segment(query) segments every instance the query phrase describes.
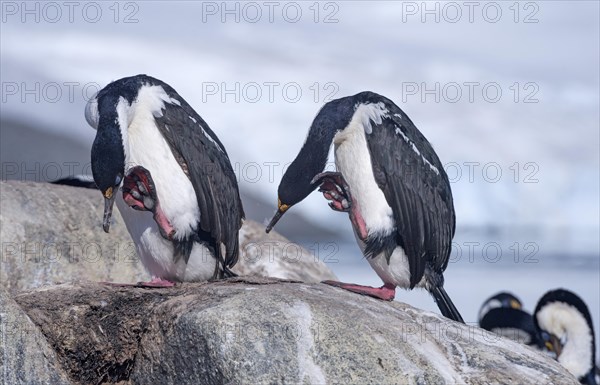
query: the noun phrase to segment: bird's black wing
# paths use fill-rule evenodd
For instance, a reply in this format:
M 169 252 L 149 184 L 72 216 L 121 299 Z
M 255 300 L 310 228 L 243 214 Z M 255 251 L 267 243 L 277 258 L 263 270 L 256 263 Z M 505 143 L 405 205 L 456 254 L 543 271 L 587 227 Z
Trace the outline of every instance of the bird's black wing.
M 382 119 L 380 124 L 372 122 L 372 131 L 366 133 L 375 178 L 393 212 L 396 228 L 396 240 L 403 248 L 409 260 L 411 277 L 411 289 L 423 278 L 426 266 L 439 273 L 445 270 L 451 250 L 451 243 L 455 229 L 455 216 L 451 191 L 448 178 L 438 157 L 430 144 L 404 112 L 389 99 L 385 99 L 385 106 L 387 113 Z
M 502 334 L 506 337 L 508 337 L 514 340 L 525 337 L 516 331 L 521 331 L 527 335 L 527 340 L 518 341 L 530 345 L 537 343 L 537 331 L 535 327 L 532 315 L 520 309 L 508 308 L 493 308 L 482 317 L 479 323 L 480 327 L 486 330 L 494 332 L 497 329 L 505 329 L 508 334 Z
M 194 111 L 192 107 L 169 86 L 161 82 L 164 89 L 171 98 L 177 100 L 162 111 L 163 115 L 155 118 L 159 129 L 171 148 L 180 164 L 190 179 L 195 190 L 200 213 L 200 221 L 197 232 L 201 239 L 205 239 L 207 235 L 214 241 L 215 254 L 223 264 L 224 270 L 235 265 L 238 259 L 239 247 L 238 233 L 244 218 L 244 213 L 240 197 L 236 178 L 224 146 L 202 118 Z M 223 256 L 221 245 L 225 245 L 225 252 Z

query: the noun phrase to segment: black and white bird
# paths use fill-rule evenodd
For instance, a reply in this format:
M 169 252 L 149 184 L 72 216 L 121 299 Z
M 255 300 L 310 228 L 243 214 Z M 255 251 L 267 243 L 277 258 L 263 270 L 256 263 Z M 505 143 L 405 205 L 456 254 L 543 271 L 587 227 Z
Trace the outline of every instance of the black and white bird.
M 556 353 L 558 361 L 583 384 L 593 385 L 597 384 L 596 378 L 595 337 L 591 316 L 586 304 L 579 296 L 567 290 L 558 289 L 547 292 L 539 301 L 534 312 L 534 323 L 539 332 L 549 333 L 550 338 L 548 348 Z
M 542 350 L 545 345 L 543 340 L 541 340 L 533 321 L 533 316 L 528 312 L 524 310 L 520 299 L 511 293 L 505 292 L 500 292 L 487 299 L 480 308 L 478 319 L 480 327 L 494 333 L 521 343 L 538 347 Z
M 72 175 L 74 176 L 65 177 L 57 180 L 49 182 L 53 184 L 72 186 L 73 187 L 87 188 L 90 189 L 98 189 L 92 177 L 87 175 Z
M 148 285 L 171 286 L 173 281 L 200 281 L 232 275 L 231 269 L 238 259 L 238 235 L 244 215 L 235 175 L 225 148 L 207 124 L 181 96 L 168 84 L 146 75 L 139 75 L 114 81 L 98 92 L 87 104 L 85 114 L 87 122 L 97 130 L 91 153 L 92 177 L 105 198 L 103 229 L 109 231 L 113 204 L 115 200 L 143 264 L 154 279 Z
M 386 300 L 394 299 L 396 287 L 406 288 L 423 287 L 433 295 L 443 315 L 462 323 L 462 318 L 444 289 L 443 273 L 447 266 L 455 227 L 455 214 L 449 180 L 438 157 L 430 144 L 404 112 L 390 100 L 373 92 L 363 92 L 356 95 L 338 99 L 325 104 L 314 119 L 302 149 L 286 171 L 278 188 L 278 211 L 267 227 L 267 233 L 290 207 L 300 202 L 318 187 L 330 203 L 331 209 L 348 212 L 358 244 L 369 263 L 385 284 L 380 288 L 327 281 L 328 284 Z M 332 142 L 334 147 L 337 172 L 323 172 Z

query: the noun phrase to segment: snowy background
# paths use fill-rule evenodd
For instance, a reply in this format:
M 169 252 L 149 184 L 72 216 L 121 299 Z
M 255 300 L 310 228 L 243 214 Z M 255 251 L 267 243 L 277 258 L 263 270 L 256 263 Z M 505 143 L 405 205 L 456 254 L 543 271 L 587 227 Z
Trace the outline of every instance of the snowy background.
M 89 174 L 89 153 L 95 132 L 84 122 L 83 109 L 88 97 L 112 80 L 144 72 L 171 84 L 204 118 L 225 144 L 239 179 L 248 217 L 263 223 L 275 210 L 276 190 L 285 165 L 294 158 L 318 109 L 327 101 L 368 89 L 391 98 L 405 111 L 435 147 L 451 179 L 457 215 L 456 245 L 446 276 L 446 287 L 467 321 L 474 321 L 481 302 L 499 290 L 513 290 L 531 311 L 544 291 L 563 286 L 580 294 L 588 304 L 597 326 L 600 319 L 599 96 L 599 2 L 548 1 L 521 3 L 475 2 L 471 9 L 458 2 L 271 2 L 149 2 L 87 3 L 2 2 L 1 44 L 2 91 L 1 130 L 2 179 L 50 180 L 74 174 Z M 380 285 L 354 243 L 346 216 L 329 210 L 320 194 L 314 194 L 284 217 L 277 230 L 316 251 L 343 281 Z M 417 306 L 438 311 L 426 293 L 400 293 L 397 298 Z

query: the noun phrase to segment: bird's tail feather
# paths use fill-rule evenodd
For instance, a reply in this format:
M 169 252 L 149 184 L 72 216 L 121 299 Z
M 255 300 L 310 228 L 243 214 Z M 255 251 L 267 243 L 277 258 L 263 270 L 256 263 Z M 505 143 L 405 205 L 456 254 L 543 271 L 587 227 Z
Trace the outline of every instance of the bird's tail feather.
M 230 269 L 237 261 L 237 253 L 234 260 L 230 259 L 229 264 L 223 256 L 223 247 L 215 247 L 215 256 L 216 262 L 214 274 L 212 279 L 215 280 L 226 278 L 236 277 L 239 276 Z M 236 240 L 235 245 L 237 251 L 238 247 L 238 243 Z M 229 253 L 229 250 L 226 251 Z
M 464 323 L 463 319 L 459 312 L 456 308 L 448 295 L 442 286 L 438 285 L 434 285 L 431 292 L 443 316 L 458 322 Z
M 226 278 L 237 277 L 238 275 L 227 267 L 224 267 L 222 272 L 223 278 Z

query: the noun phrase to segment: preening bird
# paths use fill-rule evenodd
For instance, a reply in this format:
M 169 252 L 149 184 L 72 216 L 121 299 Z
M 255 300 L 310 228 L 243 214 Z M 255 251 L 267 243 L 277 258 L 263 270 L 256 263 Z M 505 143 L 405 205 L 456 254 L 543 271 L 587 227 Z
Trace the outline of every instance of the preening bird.
M 356 95 L 337 99 L 325 104 L 314 119 L 303 147 L 284 175 L 278 188 L 278 210 L 266 229 L 268 233 L 287 210 L 304 199 L 318 187 L 334 210 L 348 213 L 358 243 L 366 259 L 385 284 L 379 288 L 329 281 L 325 282 L 355 292 L 387 300 L 394 299 L 396 287 L 406 288 L 423 287 L 433 295 L 443 315 L 462 323 L 462 317 L 443 288 L 444 280 L 443 275 L 448 263 L 455 226 L 455 215 L 450 184 L 442 164 L 431 145 L 404 112 L 390 100 L 373 92 L 362 92 Z M 334 147 L 337 172 L 323 172 L 332 142 Z
M 137 75 L 112 82 L 102 89 L 87 103 L 85 114 L 87 122 L 97 130 L 91 153 L 91 163 L 94 180 L 105 200 L 103 227 L 107 233 L 110 227 L 112 210 L 115 199 L 143 264 L 154 279 L 147 286 L 171 286 L 173 281 L 199 281 L 233 275 L 230 270 L 238 259 L 238 235 L 244 215 L 235 175 L 225 148 L 215 134 L 193 108 L 168 84 L 146 75 Z
M 539 301 L 534 312 L 534 323 L 539 332 L 549 333 L 550 340 L 547 344 L 547 348 L 555 352 L 559 362 L 583 384 L 596 385 L 596 360 L 595 355 L 596 351 L 594 329 L 590 313 L 584 301 L 577 295 L 567 290 L 559 289 L 547 292 Z

